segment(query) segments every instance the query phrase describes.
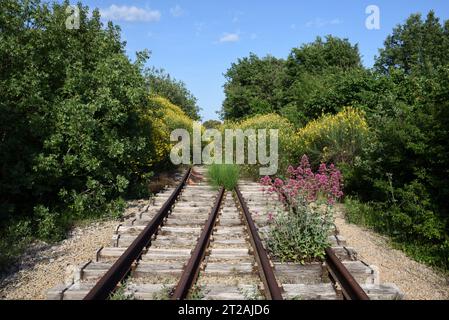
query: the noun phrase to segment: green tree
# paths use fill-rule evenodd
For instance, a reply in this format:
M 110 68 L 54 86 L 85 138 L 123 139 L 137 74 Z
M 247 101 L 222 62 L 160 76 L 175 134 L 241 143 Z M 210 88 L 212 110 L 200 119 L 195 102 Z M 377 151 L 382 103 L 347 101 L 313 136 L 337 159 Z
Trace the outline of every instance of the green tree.
M 281 102 L 282 94 L 282 84 L 284 72 L 284 60 L 269 56 L 260 58 L 252 52 L 250 56 L 240 59 L 229 68 L 225 74 L 226 82 L 224 86 L 225 98 L 222 109 L 221 118 L 228 120 L 234 120 L 247 117 L 258 114 L 264 114 L 274 112 L 278 112 L 282 106 Z
M 325 40 L 319 37 L 313 42 L 292 50 L 287 60 L 279 59 L 269 56 L 261 58 L 254 54 L 239 60 L 230 67 L 225 75 L 227 81 L 224 86 L 225 98 L 222 109 L 222 118 L 228 120 L 235 120 L 258 114 L 277 113 L 286 117 L 297 126 L 301 126 L 314 117 L 328 111 L 323 108 L 319 107 L 310 108 L 309 100 L 329 92 L 329 86 L 334 86 L 335 75 L 346 73 L 356 69 L 361 71 L 361 60 L 357 45 L 353 45 L 346 39 L 341 39 L 327 35 Z M 328 110 L 337 112 L 339 107 L 343 107 L 344 103 Z
M 358 45 L 353 45 L 346 39 L 342 39 L 328 35 L 324 41 L 321 37 L 317 37 L 315 41 L 311 43 L 305 44 L 297 48 L 293 48 L 287 60 L 288 76 L 294 80 L 299 75 L 306 72 L 307 73 L 318 74 L 330 68 L 336 68 L 344 70 L 361 67 L 361 60 Z
M 282 100 L 283 107 L 281 113 L 298 126 L 303 126 L 310 120 L 317 117 L 326 112 L 337 112 L 343 107 L 348 105 L 349 97 L 343 97 L 343 94 L 333 89 L 339 84 L 338 80 L 342 78 L 348 78 L 359 73 L 363 73 L 359 51 L 357 45 L 353 45 L 346 39 L 342 39 L 328 35 L 324 41 L 320 36 L 312 43 L 305 44 L 297 48 L 293 48 L 286 62 L 286 74 L 283 83 L 284 90 Z M 328 101 L 320 105 L 315 101 L 322 96 L 326 96 L 335 101 Z
M 449 20 L 442 25 L 433 11 L 429 11 L 425 21 L 422 20 L 421 14 L 413 14 L 407 19 L 405 23 L 394 28 L 393 33 L 387 37 L 383 48 L 379 52 L 379 56 L 376 62 L 375 66 L 378 71 L 383 73 L 387 73 L 392 69 L 398 69 L 402 70 L 408 74 L 412 73 L 419 74 L 429 74 L 435 71 L 438 67 L 446 64 L 449 60 Z
M 190 117 L 195 120 L 200 120 L 199 113 L 200 109 L 197 104 L 197 100 L 193 94 L 188 90 L 183 82 L 173 78 L 162 69 L 151 68 L 145 71 L 145 76 L 148 88 L 151 94 L 161 96 L 167 99 L 172 103 L 178 106 Z

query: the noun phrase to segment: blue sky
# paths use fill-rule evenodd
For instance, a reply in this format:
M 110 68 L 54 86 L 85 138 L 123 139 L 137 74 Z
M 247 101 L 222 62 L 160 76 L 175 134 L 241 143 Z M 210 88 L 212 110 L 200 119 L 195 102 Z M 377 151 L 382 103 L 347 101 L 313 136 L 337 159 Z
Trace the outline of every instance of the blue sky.
M 411 13 L 421 12 L 425 14 L 432 8 L 441 19 L 449 19 L 449 0 L 422 0 L 418 1 L 400 0 L 389 1 L 379 0 L 341 0 L 337 1 L 325 0 L 302 1 L 228 0 L 219 1 L 203 0 L 159 0 L 147 1 L 113 0 L 102 1 L 94 0 L 82 0 L 91 8 L 100 8 L 105 18 L 112 20 L 122 28 L 122 37 L 127 43 L 127 53 L 134 60 L 135 52 L 146 48 L 152 51 L 152 56 L 147 65 L 163 68 L 176 78 L 185 82 L 189 90 L 198 98 L 203 120 L 217 119 L 216 111 L 220 109 L 224 96 L 222 87 L 225 81 L 223 74 L 238 58 L 247 56 L 251 51 L 263 57 L 268 54 L 284 58 L 288 56 L 291 48 L 313 40 L 318 36 L 330 34 L 348 39 L 353 43 L 358 43 L 364 65 L 368 67 L 372 66 L 374 58 L 386 37 L 398 23 L 402 23 Z M 380 30 L 368 30 L 365 26 L 365 21 L 368 16 L 364 11 L 368 5 L 377 5 L 380 10 Z

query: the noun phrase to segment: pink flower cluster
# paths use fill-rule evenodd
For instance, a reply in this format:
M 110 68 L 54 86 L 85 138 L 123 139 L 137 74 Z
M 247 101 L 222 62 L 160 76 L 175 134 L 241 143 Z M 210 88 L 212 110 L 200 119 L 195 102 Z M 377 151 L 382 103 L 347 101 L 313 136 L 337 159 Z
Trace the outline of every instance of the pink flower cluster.
M 343 195 L 342 186 L 343 188 L 343 180 L 341 172 L 332 164 L 328 166 L 323 163 L 319 167 L 318 172 L 314 173 L 311 168 L 308 158 L 305 154 L 301 160 L 300 165 L 296 168 L 290 165 L 287 171 L 288 178 L 284 180 L 277 178 L 274 181 L 268 176 L 261 179 L 262 185 L 267 186 L 267 192 L 276 193 L 281 201 L 287 204 L 293 205 L 298 197 L 301 196 L 306 200 L 310 202 L 316 201 L 320 195 L 326 198 L 329 204 L 334 204 L 336 200 L 340 199 Z

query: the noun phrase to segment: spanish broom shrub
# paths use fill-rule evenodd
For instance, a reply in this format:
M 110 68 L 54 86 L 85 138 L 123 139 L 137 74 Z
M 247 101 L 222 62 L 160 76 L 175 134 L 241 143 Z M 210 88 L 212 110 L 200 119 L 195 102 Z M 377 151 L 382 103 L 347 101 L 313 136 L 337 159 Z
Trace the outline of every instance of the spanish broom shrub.
M 298 150 L 303 154 L 307 154 L 315 165 L 321 162 L 331 162 L 339 164 L 348 164 L 352 165 L 363 153 L 363 147 L 369 140 L 369 128 L 364 113 L 359 109 L 347 107 L 335 115 L 329 114 L 312 121 L 298 131 Z

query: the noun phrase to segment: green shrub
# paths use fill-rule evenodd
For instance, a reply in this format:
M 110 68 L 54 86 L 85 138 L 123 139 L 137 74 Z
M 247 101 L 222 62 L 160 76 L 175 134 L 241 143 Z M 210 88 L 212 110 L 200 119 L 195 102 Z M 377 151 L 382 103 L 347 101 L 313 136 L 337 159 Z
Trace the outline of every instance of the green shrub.
M 372 226 L 373 222 L 370 218 L 375 216 L 375 212 L 373 212 L 374 208 L 367 203 L 363 203 L 359 201 L 354 198 L 347 196 L 344 201 L 345 207 L 345 216 L 348 222 L 351 223 L 366 226 Z
M 126 290 L 128 283 L 127 281 L 123 281 L 113 293 L 111 293 L 108 299 L 109 300 L 117 301 L 126 300 L 135 300 L 134 294 L 131 292 L 127 292 Z
M 390 236 L 394 246 L 402 250 L 408 255 L 416 260 L 441 269 L 447 271 L 449 268 L 449 242 L 444 235 L 444 226 L 439 218 L 432 211 L 424 209 L 422 204 L 413 200 L 409 192 L 405 199 L 399 192 L 397 198 L 398 203 L 389 203 L 375 202 L 363 203 L 354 198 L 348 197 L 345 200 L 345 216 L 348 222 L 368 227 L 380 233 Z
M 19 221 L 12 223 L 1 231 L 0 242 L 0 273 L 14 262 L 17 257 L 26 247 L 31 241 L 33 233 L 31 228 L 32 224 L 30 220 L 19 220 Z
M 34 214 L 37 221 L 37 235 L 40 239 L 52 241 L 60 240 L 63 235 L 63 226 L 58 222 L 59 214 L 56 212 L 50 212 L 49 209 L 40 205 L 35 207 Z
M 208 167 L 208 176 L 214 186 L 220 187 L 223 186 L 228 190 L 233 190 L 237 186 L 239 178 L 240 173 L 239 172 L 239 166 L 230 164 L 213 164 Z

